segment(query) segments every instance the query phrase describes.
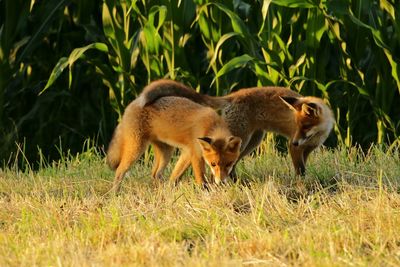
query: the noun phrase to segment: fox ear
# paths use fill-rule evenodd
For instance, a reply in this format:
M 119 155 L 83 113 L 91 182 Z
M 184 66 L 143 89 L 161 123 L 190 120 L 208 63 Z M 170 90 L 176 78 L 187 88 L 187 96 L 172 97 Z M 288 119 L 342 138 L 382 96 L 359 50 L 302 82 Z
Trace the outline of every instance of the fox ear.
M 300 110 L 296 109 L 295 104 L 299 102 L 299 98 L 295 97 L 289 97 L 283 96 L 279 96 L 279 97 L 291 110 L 295 111 L 299 111 Z
M 307 115 L 310 116 L 314 117 L 318 117 L 319 115 L 319 107 L 314 103 L 303 103 L 301 107 L 302 112 Z
M 240 137 L 232 136 L 228 138 L 228 150 L 231 152 L 235 153 L 240 151 L 242 141 Z
M 203 150 L 207 152 L 211 151 L 212 149 L 212 139 L 208 137 L 201 137 L 203 138 L 198 138 L 198 141 L 202 149 Z

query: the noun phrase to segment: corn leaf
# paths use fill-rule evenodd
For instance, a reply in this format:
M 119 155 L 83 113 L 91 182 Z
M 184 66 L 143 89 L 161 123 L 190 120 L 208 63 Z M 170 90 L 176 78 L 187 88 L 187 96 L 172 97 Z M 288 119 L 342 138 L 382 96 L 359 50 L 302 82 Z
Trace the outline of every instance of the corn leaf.
M 245 67 L 246 65 L 254 60 L 255 59 L 247 54 L 244 54 L 244 55 L 236 57 L 232 59 L 228 62 L 219 70 L 214 79 L 214 80 L 231 71 L 234 69 L 242 67 Z
M 309 0 L 272 0 L 272 3 L 281 6 L 291 8 L 313 8 L 318 6 L 313 2 L 314 1 Z
M 53 69 L 51 74 L 47 83 L 43 90 L 39 93 L 39 95 L 45 92 L 57 79 L 66 67 L 70 67 L 70 75 L 69 84 L 71 85 L 72 74 L 71 70 L 73 65 L 87 50 L 91 49 L 95 49 L 102 52 L 107 53 L 108 53 L 108 48 L 106 44 L 102 43 L 93 43 L 81 48 L 77 48 L 73 50 L 68 58 L 64 57 L 61 58 Z

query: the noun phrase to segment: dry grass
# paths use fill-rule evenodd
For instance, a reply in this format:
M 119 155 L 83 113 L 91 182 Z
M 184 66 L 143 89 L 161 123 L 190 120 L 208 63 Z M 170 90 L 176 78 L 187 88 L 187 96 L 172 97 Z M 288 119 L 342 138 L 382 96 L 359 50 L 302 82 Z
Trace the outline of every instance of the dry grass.
M 96 153 L 89 152 L 35 172 L 21 172 L 9 169 L 0 171 L 0 266 L 134 266 L 138 265 L 153 266 L 234 266 L 238 265 L 301 266 L 400 266 L 400 162 L 398 149 L 387 154 L 376 147 L 365 154 L 356 149 L 321 150 L 312 155 L 307 176 L 303 179 L 292 178 L 290 159 L 271 150 L 252 158 L 247 158 L 239 167 L 239 173 L 247 183 L 231 185 L 206 191 L 194 186 L 193 179 L 188 177 L 175 189 L 166 183 L 155 183 L 149 178 L 150 168 L 147 164 L 137 164 L 132 168 L 130 176 L 124 180 L 121 194 L 117 196 L 104 195 L 111 185 L 113 174 Z

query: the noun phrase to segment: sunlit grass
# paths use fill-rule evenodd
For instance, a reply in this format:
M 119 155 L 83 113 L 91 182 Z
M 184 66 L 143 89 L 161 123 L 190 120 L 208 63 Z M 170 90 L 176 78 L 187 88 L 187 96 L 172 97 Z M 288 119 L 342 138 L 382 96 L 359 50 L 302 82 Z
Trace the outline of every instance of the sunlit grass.
M 289 157 L 271 150 L 267 150 L 240 163 L 238 172 L 243 182 L 205 191 L 195 186 L 193 178 L 188 174 L 176 189 L 165 182 L 157 183 L 150 179 L 150 163 L 139 163 L 133 166 L 129 176 L 124 180 L 121 193 L 116 196 L 106 194 L 112 183 L 113 173 L 97 153 L 88 152 L 34 172 L 30 171 L 23 172 L 10 169 L 0 170 L 0 266 L 101 266 L 124 265 L 167 266 L 183 265 L 188 266 L 244 265 L 259 264 L 271 266 L 299 265 L 304 266 L 396 266 L 400 265 L 400 202 L 398 193 L 400 186 L 400 159 L 398 150 L 388 153 L 373 147 L 366 153 L 356 149 L 339 149 L 333 150 L 322 149 L 314 153 L 310 159 L 307 176 L 302 179 L 292 177 L 293 171 Z

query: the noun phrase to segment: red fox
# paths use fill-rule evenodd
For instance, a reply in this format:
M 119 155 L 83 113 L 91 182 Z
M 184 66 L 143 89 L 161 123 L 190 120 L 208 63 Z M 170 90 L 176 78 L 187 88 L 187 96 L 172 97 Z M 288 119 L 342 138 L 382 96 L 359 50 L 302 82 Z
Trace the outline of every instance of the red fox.
M 222 110 L 222 114 L 232 134 L 241 138 L 242 142 L 241 152 L 238 160 L 253 151 L 261 142 L 266 131 L 274 132 L 285 136 L 289 139 L 288 148 L 297 175 L 304 175 L 306 162 L 310 152 L 322 144 L 328 136 L 334 124 L 334 119 L 332 111 L 319 97 L 304 97 L 288 88 L 278 87 L 257 87 L 242 89 L 222 97 L 215 97 L 201 94 L 190 88 L 169 80 L 160 80 L 154 83 L 160 85 L 147 88 L 142 92 L 140 103 L 143 107 L 165 96 L 181 96 L 203 105 Z M 236 176 L 233 168 L 231 176 Z
M 212 108 L 203 106 L 185 98 L 172 96 L 162 98 L 144 107 L 140 106 L 141 96 L 128 105 L 121 120 L 114 133 L 107 152 L 107 161 L 110 167 L 116 170 L 113 188 L 114 191 L 118 191 L 121 181 L 131 165 L 135 161 L 141 156 L 149 144 L 153 145 L 155 157 L 152 173 L 153 178 L 162 178 L 163 172 L 172 156 L 174 147 L 181 148 L 181 154 L 170 176 L 170 181 L 176 183 L 178 179 L 191 164 L 193 168 L 195 179 L 198 184 L 204 184 L 205 162 L 211 167 L 215 182 L 219 183 L 227 178 L 240 154 L 241 139 L 232 135 L 225 122 Z M 147 90 L 160 85 L 156 83 L 148 85 Z

